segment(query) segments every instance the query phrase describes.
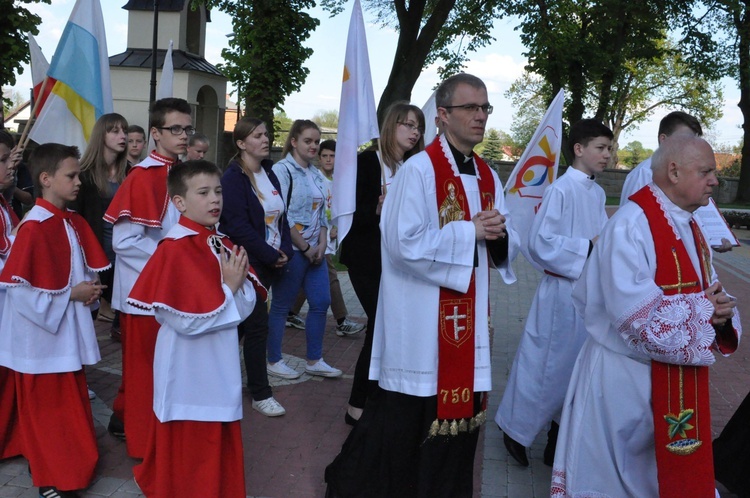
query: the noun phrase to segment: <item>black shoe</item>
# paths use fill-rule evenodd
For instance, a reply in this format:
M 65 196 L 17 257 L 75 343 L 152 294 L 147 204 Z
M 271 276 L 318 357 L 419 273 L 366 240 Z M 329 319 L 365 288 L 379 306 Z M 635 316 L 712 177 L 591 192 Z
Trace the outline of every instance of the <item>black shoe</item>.
M 39 498 L 79 498 L 80 496 L 77 492 L 73 491 L 61 491 L 54 487 L 39 487 Z
M 524 467 L 529 467 L 529 462 L 526 453 L 526 448 L 503 432 L 504 443 L 507 451 L 510 456 L 519 464 Z
M 109 424 L 107 429 L 110 434 L 118 439 L 125 440 L 125 430 L 123 421 L 121 420 L 113 413 L 110 418 Z
M 543 454 L 543 463 L 548 466 L 552 467 L 554 462 L 556 447 L 557 439 L 559 430 L 559 426 L 556 422 L 552 421 L 550 430 L 548 432 L 548 441 Z

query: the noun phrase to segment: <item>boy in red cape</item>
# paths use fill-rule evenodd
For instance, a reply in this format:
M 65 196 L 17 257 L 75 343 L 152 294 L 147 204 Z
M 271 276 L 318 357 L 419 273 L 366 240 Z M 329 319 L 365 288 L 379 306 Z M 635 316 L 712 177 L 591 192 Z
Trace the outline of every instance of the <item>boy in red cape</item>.
M 239 357 L 237 353 L 237 325 L 251 313 L 257 299 L 265 300 L 266 292 L 250 268 L 244 247 L 235 246 L 222 234 L 216 231 L 222 207 L 221 173 L 213 163 L 197 159 L 176 165 L 169 172 L 168 189 L 174 205 L 181 214 L 178 224 L 170 229 L 144 268 L 128 298 L 129 304 L 153 311 L 159 324 L 154 357 L 154 388 L 153 409 L 158 419 L 149 437 L 144 462 L 134 468 L 135 479 L 147 497 L 198 496 L 246 497 L 240 421 L 242 417 L 242 382 Z
M 107 430 L 115 436 L 124 437 L 127 429 L 126 443 L 128 455 L 135 458 L 144 458 L 147 438 L 154 421 L 152 408 L 153 364 L 154 346 L 159 325 L 154 319 L 153 312 L 129 305 L 126 300 L 138 276 L 159 242 L 179 218 L 179 213 L 169 201 L 167 190 L 167 174 L 180 155 L 185 153 L 189 137 L 195 133 L 191 116 L 191 108 L 187 101 L 177 98 L 165 98 L 155 102 L 150 109 L 151 134 L 156 148 L 142 161 L 133 167 L 113 198 L 104 216 L 105 221 L 113 224 L 113 248 L 116 254 L 116 260 L 112 299 L 112 308 L 121 312 L 121 331 L 123 374 L 121 386 L 113 405 L 113 413 Z
M 2 192 L 14 184 L 15 159 L 19 157 L 20 151 L 14 148 L 14 138 L 6 130 L 0 130 L 0 271 L 1 271 L 9 254 L 13 238 L 12 231 L 17 225 L 19 221 L 14 211 L 9 206 Z M 18 417 L 15 393 L 15 377 L 13 371 L 0 365 L 0 459 L 15 457 L 21 454 L 20 439 L 16 426 Z M 0 287 L 0 319 L 2 315 L 2 309 L 5 298 L 5 289 Z
M 96 273 L 109 268 L 109 261 L 90 227 L 80 215 L 65 208 L 68 202 L 75 200 L 80 187 L 79 150 L 75 147 L 51 143 L 39 146 L 30 157 L 30 166 L 38 199 L 19 227 L 12 249 L 0 276 L 0 286 L 7 288 L 0 332 L 0 364 L 14 371 L 19 418 L 17 424 L 24 456 L 28 459 L 34 485 L 39 486 L 40 497 L 78 497 L 74 490 L 87 487 L 94 474 L 98 453 L 91 409 L 83 366 L 98 363 L 100 356 L 90 306 L 97 301 L 103 289 Z

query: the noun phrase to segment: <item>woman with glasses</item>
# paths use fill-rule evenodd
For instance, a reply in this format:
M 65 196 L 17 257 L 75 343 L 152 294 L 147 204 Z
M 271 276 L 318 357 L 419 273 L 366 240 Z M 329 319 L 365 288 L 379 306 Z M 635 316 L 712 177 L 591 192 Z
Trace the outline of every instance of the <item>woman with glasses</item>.
M 224 200 L 220 223 L 221 230 L 233 241 L 246 249 L 249 261 L 264 286 L 270 290 L 281 275 L 293 254 L 289 228 L 285 213 L 285 206 L 279 181 L 272 169 L 273 162 L 269 159 L 269 138 L 265 123 L 254 117 L 244 117 L 236 123 L 233 133 L 233 138 L 237 151 L 221 180 Z M 265 416 L 272 417 L 284 415 L 286 410 L 274 399 L 266 369 L 266 353 L 268 334 L 268 303 L 258 301 L 251 315 L 238 326 L 240 337 L 244 337 L 243 350 L 248 382 L 248 390 L 252 399 L 252 407 Z
M 320 171 L 311 163 L 316 158 L 321 137 L 319 127 L 310 120 L 296 120 L 292 125 L 283 150 L 285 157 L 273 166 L 273 172 L 279 179 L 282 197 L 286 205 L 288 222 L 294 253 L 281 276 L 274 286 L 273 297 L 269 314 L 268 359 L 267 374 L 286 379 L 296 379 L 302 374 L 291 367 L 281 358 L 282 340 L 287 316 L 302 287 L 308 299 L 309 310 L 305 322 L 307 347 L 305 372 L 310 375 L 325 377 L 341 377 L 342 371 L 327 364 L 322 357 L 322 347 L 327 311 L 330 304 L 330 295 L 327 266 L 325 262 L 328 223 L 325 211 L 326 180 Z
M 365 340 L 356 365 L 351 393 L 345 419 L 346 423 L 353 425 L 360 419 L 367 398 L 376 383 L 368 380 L 368 376 L 381 272 L 380 235 L 380 212 L 387 188 L 403 162 L 410 157 L 424 149 L 425 120 L 421 109 L 404 101 L 392 104 L 388 109 L 381 129 L 379 151 L 374 147 L 359 154 L 357 161 L 356 205 L 351 228 L 341 244 L 341 262 L 348 267 L 350 280 L 357 296 L 368 318 Z

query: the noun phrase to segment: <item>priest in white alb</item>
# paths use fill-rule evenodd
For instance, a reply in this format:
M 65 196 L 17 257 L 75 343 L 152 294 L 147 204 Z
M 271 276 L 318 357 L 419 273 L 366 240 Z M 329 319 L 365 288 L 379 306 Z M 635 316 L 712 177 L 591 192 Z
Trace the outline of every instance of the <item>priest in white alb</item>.
M 492 110 L 484 83 L 473 75 L 459 74 L 445 80 L 436 91 L 436 103 L 444 134 L 403 165 L 387 193 L 381 216 L 382 273 L 369 378 L 378 381 L 379 388 L 368 401 L 362 415 L 335 461 L 325 470 L 329 497 L 368 496 L 409 497 L 463 497 L 473 495 L 473 463 L 479 429 L 486 415 L 485 395 L 491 390 L 491 355 L 488 332 L 490 267 L 497 269 L 506 284 L 516 281 L 510 265 L 518 251 L 519 240 L 508 219 L 499 177 L 472 150 L 483 138 L 487 117 Z
M 572 295 L 577 312 L 582 313 L 589 336 L 576 362 L 564 406 L 553 469 L 551 497 L 586 496 L 613 497 L 715 497 L 707 368 L 715 361 L 714 351 L 726 355 L 736 350 L 742 332 L 734 298 L 725 292 L 712 266 L 710 250 L 692 218 L 692 213 L 707 202 L 717 181 L 715 160 L 711 146 L 700 137 L 679 135 L 666 138 L 652 158 L 653 182 L 636 193 L 608 222 Z

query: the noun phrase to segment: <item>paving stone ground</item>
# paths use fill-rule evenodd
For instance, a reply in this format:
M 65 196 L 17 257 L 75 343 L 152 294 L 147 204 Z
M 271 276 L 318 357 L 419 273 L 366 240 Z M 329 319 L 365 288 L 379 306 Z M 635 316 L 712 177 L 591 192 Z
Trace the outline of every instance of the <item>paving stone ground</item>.
M 325 493 L 323 470 L 337 453 L 349 431 L 344 418 L 355 363 L 363 342 L 363 336 L 339 337 L 334 334 L 335 323 L 329 315 L 324 343 L 324 359 L 345 372 L 343 378 L 322 380 L 305 374 L 297 381 L 274 381 L 274 396 L 287 409 L 287 415 L 276 418 L 267 418 L 252 410 L 249 400 L 245 399 L 242 424 L 247 492 L 250 497 L 284 498 L 289 497 L 322 498 Z M 518 275 L 518 283 L 508 287 L 495 278 L 492 283 L 493 333 L 493 391 L 489 399 L 488 422 L 482 430 L 475 466 L 475 496 L 525 498 L 549 496 L 551 469 L 540 462 L 547 435 L 541 433 L 529 451 L 531 465 L 527 468 L 520 467 L 506 455 L 500 432 L 492 421 L 503 391 L 539 276 L 521 257 L 514 266 Z M 87 369 L 88 383 L 98 396 L 92 403 L 100 455 L 95 480 L 82 495 L 87 498 L 103 497 L 130 498 L 142 496 L 132 478 L 132 467 L 137 462 L 126 455 L 124 444 L 108 434 L 106 430 L 111 405 L 121 378 L 120 345 L 109 338 L 109 324 L 97 321 L 97 331 L 102 357 L 101 363 Z M 719 358 L 711 372 L 713 433 L 716 437 L 750 388 L 750 343 L 746 340 L 731 358 Z M 716 258 L 716 267 L 722 282 L 738 299 L 740 309 L 750 314 L 750 250 L 743 246 Z M 36 498 L 38 494 L 32 483 L 23 457 L 0 462 L 0 497 Z M 287 328 L 282 348 L 288 363 L 301 370 L 305 351 L 304 331 Z M 365 317 L 345 273 L 339 273 L 350 316 L 364 323 Z M 737 230 L 738 237 L 750 246 L 750 232 Z M 720 487 L 722 498 L 734 497 Z

